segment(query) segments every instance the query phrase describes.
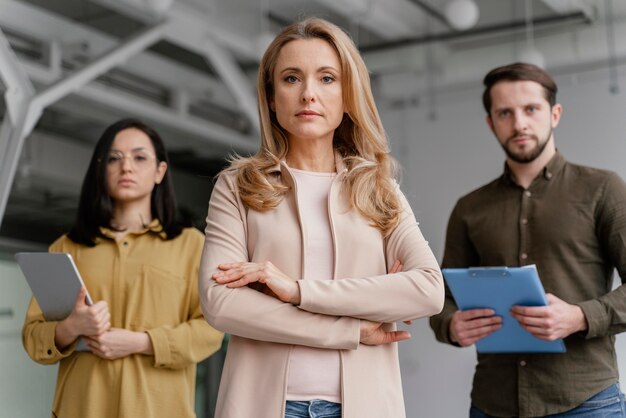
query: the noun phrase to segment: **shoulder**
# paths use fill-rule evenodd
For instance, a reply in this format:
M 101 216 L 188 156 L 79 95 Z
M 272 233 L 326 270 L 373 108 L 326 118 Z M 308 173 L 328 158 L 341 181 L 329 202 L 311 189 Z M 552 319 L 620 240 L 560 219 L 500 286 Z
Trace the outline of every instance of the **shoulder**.
M 626 185 L 621 177 L 615 172 L 610 170 L 593 167 L 571 163 L 567 162 L 564 169 L 566 171 L 568 180 L 576 187 L 580 190 L 581 187 L 585 187 L 590 189 L 599 191 L 624 190 Z
M 481 203 L 492 198 L 496 190 L 502 181 L 502 176 L 501 176 L 477 188 L 460 197 L 455 205 L 460 208 L 467 206 L 472 206 L 478 203 Z
M 195 246 L 202 246 L 204 243 L 204 236 L 197 228 L 193 227 L 187 227 L 182 230 L 180 235 L 173 239 L 173 241 L 177 241 L 182 243 L 186 245 Z
M 66 233 L 55 240 L 49 247 L 49 252 L 66 252 L 70 250 L 75 248 L 80 245 L 71 240 Z
M 238 178 L 240 174 L 240 170 L 233 168 L 229 168 L 224 170 L 219 174 L 218 174 L 214 185 L 213 192 L 222 193 L 227 193 L 237 195 L 238 193 Z

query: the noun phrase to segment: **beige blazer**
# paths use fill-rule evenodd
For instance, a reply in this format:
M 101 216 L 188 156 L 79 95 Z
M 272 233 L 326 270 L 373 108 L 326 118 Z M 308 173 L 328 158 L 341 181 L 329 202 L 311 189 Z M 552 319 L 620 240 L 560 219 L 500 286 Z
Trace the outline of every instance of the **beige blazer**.
M 277 165 L 272 173 L 292 189 L 274 210 L 262 212 L 247 209 L 240 199 L 234 173 L 221 174 L 217 181 L 210 200 L 199 277 L 202 310 L 209 324 L 231 336 L 219 391 L 216 418 L 278 418 L 284 416 L 287 368 L 292 347 L 298 345 L 340 350 L 343 418 L 400 418 L 405 416 L 397 343 L 371 347 L 359 343 L 361 319 L 384 322 L 386 330 L 395 330 L 395 322 L 433 315 L 442 310 L 444 295 L 442 275 L 437 262 L 421 232 L 405 197 L 398 191 L 404 210 L 400 223 L 386 239 L 350 206 L 341 184 L 347 170 L 339 160 L 336 177 L 331 186 L 328 206 L 334 246 L 334 280 L 300 281 L 301 306 L 285 303 L 251 288 L 230 289 L 211 280 L 218 264 L 246 260 L 255 262 L 270 261 L 293 279 L 301 279 L 305 260 L 303 254 L 304 231 L 299 222 L 296 185 L 286 164 Z M 404 272 L 386 274 L 396 259 L 402 260 Z

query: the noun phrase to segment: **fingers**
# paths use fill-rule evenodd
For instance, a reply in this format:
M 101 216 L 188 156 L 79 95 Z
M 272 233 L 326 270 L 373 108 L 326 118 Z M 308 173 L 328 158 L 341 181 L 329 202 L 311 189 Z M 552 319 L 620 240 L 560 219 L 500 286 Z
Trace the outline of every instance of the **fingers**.
M 383 343 L 390 343 L 402 341 L 407 340 L 411 338 L 411 334 L 409 332 L 405 331 L 392 331 L 388 332 L 385 332 L 385 340 L 387 340 Z
M 454 314 L 460 319 L 466 321 L 478 318 L 486 317 L 490 317 L 495 315 L 495 311 L 493 309 L 485 308 L 483 309 L 471 309 L 462 311 L 458 311 Z
M 111 326 L 111 316 L 106 301 L 100 301 L 95 304 L 80 311 L 78 315 L 80 316 L 81 327 L 80 334 L 90 336 L 95 336 L 100 335 L 109 330 Z
M 278 272 L 270 262 L 256 263 L 242 262 L 244 263 L 233 263 L 221 264 L 217 267 L 223 270 L 216 273 L 212 276 L 217 283 L 226 284 L 230 288 L 235 288 L 242 287 L 254 282 L 266 283 L 274 274 Z
M 87 291 L 85 287 L 83 286 L 82 285 L 77 294 L 75 302 L 75 308 L 86 306 L 86 297 Z
M 474 309 L 476 310 L 458 311 L 453 315 L 450 325 L 450 329 L 451 339 L 462 346 L 468 346 L 498 330 L 502 325 L 502 317 L 494 315 L 494 311 L 490 309 Z
M 396 260 L 389 271 L 390 274 L 397 273 L 402 271 L 403 266 L 400 261 L 401 260 Z
M 227 273 L 216 273 L 213 277 L 216 282 L 222 284 L 226 284 L 230 288 L 237 288 L 242 287 L 254 282 L 265 282 L 267 279 L 267 275 L 260 271 L 254 271 L 250 272 L 240 269 L 235 270 L 231 270 Z

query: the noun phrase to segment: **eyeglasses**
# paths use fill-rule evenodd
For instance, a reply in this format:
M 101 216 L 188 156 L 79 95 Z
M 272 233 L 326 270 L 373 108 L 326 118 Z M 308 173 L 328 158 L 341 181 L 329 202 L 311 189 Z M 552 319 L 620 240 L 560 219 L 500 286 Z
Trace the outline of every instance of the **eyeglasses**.
M 137 151 L 133 152 L 129 155 L 125 155 L 125 154 L 119 151 L 111 151 L 107 158 L 107 167 L 121 168 L 124 164 L 124 160 L 128 158 L 132 166 L 136 169 L 144 169 L 150 166 L 156 157 L 144 151 Z

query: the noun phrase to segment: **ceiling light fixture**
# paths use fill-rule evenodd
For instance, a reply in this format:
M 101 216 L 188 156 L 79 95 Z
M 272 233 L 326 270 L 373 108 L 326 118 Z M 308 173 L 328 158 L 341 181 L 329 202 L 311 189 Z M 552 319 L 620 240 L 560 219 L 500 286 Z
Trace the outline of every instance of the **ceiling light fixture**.
M 535 47 L 534 40 L 533 14 L 532 9 L 532 0 L 525 0 L 526 40 L 526 45 L 519 51 L 518 56 L 519 61 L 536 65 L 541 68 L 545 68 L 545 59 L 542 53 Z
M 450 25 L 456 30 L 460 31 L 467 30 L 475 26 L 479 18 L 479 8 L 473 0 L 450 0 L 445 7 L 445 16 Z

